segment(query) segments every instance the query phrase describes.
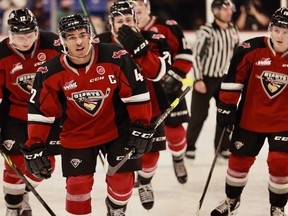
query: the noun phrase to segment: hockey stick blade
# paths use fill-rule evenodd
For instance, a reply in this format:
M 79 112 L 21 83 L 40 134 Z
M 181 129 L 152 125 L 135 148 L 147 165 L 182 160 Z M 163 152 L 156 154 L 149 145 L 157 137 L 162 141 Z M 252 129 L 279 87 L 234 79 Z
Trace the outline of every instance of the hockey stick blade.
M 215 167 L 218 156 L 219 150 L 220 152 L 220 148 L 225 132 L 228 130 L 226 129 L 228 128 L 224 127 L 221 134 L 218 144 L 216 149 L 214 158 L 209 172 L 203 192 L 201 197 L 198 203 L 196 211 L 196 216 L 199 216 L 200 210 L 202 206 L 207 190 L 211 179 L 214 168 Z
M 52 216 L 56 216 L 56 215 L 48 205 L 38 193 L 35 189 L 27 179 L 22 173 L 16 166 L 8 155 L 5 154 L 0 147 L 0 152 L 4 158 L 7 163 L 21 179 L 26 185 L 27 187 L 35 196 L 43 206 L 50 214 Z
M 165 112 L 161 114 L 161 115 L 157 120 L 155 123 L 155 129 L 159 128 L 158 127 L 166 118 L 172 111 L 183 99 L 186 95 L 192 88 L 192 84 L 191 86 L 186 87 L 184 91 L 172 102 L 169 108 L 167 108 Z M 111 176 L 115 174 L 123 165 L 133 154 L 135 151 L 135 149 L 132 149 L 126 153 L 121 161 L 116 165 L 114 167 L 109 164 L 107 158 L 107 154 L 105 157 L 105 161 L 104 168 L 106 171 L 106 175 Z

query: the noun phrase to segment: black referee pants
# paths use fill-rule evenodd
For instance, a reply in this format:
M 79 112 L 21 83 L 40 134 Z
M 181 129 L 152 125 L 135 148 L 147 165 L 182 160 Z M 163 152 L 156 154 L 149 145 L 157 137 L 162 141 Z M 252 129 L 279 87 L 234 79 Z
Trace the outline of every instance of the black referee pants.
M 217 104 L 219 98 L 219 94 L 220 86 L 223 78 L 216 78 L 204 77 L 204 81 L 207 91 L 205 95 L 194 90 L 192 91 L 191 108 L 191 117 L 190 115 L 187 131 L 187 151 L 196 151 L 196 142 L 202 129 L 204 123 L 208 116 L 208 112 L 210 105 L 210 101 L 213 96 Z M 216 149 L 222 132 L 222 128 L 216 124 L 216 128 L 215 132 L 214 145 L 215 151 Z M 221 144 L 220 152 L 228 149 L 230 141 L 229 136 L 226 132 Z

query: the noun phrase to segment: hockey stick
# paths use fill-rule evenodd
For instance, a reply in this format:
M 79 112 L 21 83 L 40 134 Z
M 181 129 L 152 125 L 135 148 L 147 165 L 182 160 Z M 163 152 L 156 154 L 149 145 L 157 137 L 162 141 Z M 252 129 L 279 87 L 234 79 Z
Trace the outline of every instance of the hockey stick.
M 216 164 L 217 158 L 218 158 L 218 154 L 220 150 L 221 144 L 225 133 L 227 129 L 224 127 L 221 134 L 218 144 L 216 149 L 214 158 L 209 172 L 203 192 L 198 204 L 196 211 L 196 215 L 199 216 L 199 213 L 201 208 L 207 191 L 212 175 L 212 173 Z
M 79 2 L 83 11 L 84 14 L 88 19 L 93 30 L 95 35 L 96 35 L 96 31 L 94 27 L 92 22 L 91 17 L 88 12 L 86 5 L 87 4 L 83 1 L 85 0 L 79 0 Z
M 15 172 L 21 179 L 26 185 L 29 190 L 34 194 L 39 201 L 50 214 L 52 216 L 56 216 L 56 215 L 48 205 L 42 198 L 31 184 L 27 179 L 16 166 L 8 155 L 3 152 L 0 147 L 0 151 L 2 155 L 7 163 Z
M 167 108 L 165 112 L 162 114 L 161 115 L 154 124 L 155 124 L 155 127 L 153 128 L 157 129 L 158 127 L 172 111 L 186 95 L 192 88 L 192 84 L 191 86 L 189 86 L 172 102 L 169 108 Z M 104 168 L 106 171 L 106 175 L 111 176 L 115 174 L 122 166 L 135 152 L 135 148 L 133 148 L 125 154 L 122 160 L 116 165 L 114 167 L 109 165 L 108 161 L 107 160 L 107 156 L 106 154 L 105 160 L 105 164 Z

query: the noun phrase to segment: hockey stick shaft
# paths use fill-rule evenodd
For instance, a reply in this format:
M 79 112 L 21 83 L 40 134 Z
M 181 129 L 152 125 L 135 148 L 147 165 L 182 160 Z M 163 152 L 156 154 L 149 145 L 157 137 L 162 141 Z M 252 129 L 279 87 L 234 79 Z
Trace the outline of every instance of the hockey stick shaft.
M 39 201 L 50 214 L 52 216 L 56 216 L 56 215 L 48 205 L 38 193 L 35 189 L 27 179 L 22 173 L 16 166 L 8 155 L 6 154 L 0 149 L 0 151 L 2 155 L 7 163 L 21 179 L 26 185 L 28 189 L 32 192 Z
M 216 149 L 214 158 L 208 175 L 206 182 L 201 198 L 200 198 L 197 210 L 198 214 L 196 215 L 199 215 L 199 212 L 201 208 L 207 191 L 212 175 L 214 168 L 215 167 L 218 156 L 219 150 L 220 152 L 221 144 L 222 142 L 226 131 L 226 127 L 224 127 L 221 134 L 218 144 Z
M 172 111 L 183 99 L 186 95 L 192 88 L 192 86 L 188 86 L 171 104 L 169 108 L 167 108 L 165 112 L 161 114 L 161 115 L 157 120 L 155 123 L 155 129 L 159 128 L 158 127 L 166 118 Z M 106 175 L 111 176 L 115 174 L 130 157 L 134 154 L 135 150 L 135 148 L 132 148 L 131 150 L 126 153 L 121 161 L 115 166 L 114 167 L 110 166 L 108 162 L 106 157 L 106 163 L 107 161 L 105 168 L 107 171 L 106 170 Z
M 95 35 L 96 35 L 96 31 L 92 22 L 91 17 L 87 9 L 86 4 L 84 0 L 79 0 L 79 2 L 83 11 L 84 14 L 88 19 L 91 25 Z

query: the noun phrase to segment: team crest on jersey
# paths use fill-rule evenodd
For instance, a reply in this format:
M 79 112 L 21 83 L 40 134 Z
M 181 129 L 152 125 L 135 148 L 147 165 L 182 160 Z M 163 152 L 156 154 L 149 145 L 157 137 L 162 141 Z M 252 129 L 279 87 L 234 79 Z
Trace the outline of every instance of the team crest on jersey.
M 21 89 L 30 94 L 31 90 L 32 89 L 35 76 L 35 74 L 24 74 L 18 77 L 17 78 L 17 83 L 21 88 Z
M 107 88 L 105 94 L 100 90 L 87 90 L 79 92 L 76 92 L 72 93 L 72 98 L 69 100 L 73 100 L 77 105 L 80 108 L 90 115 L 95 116 L 101 108 L 103 105 L 105 99 L 109 96 L 111 89 L 109 88 Z
M 4 147 L 9 151 L 12 149 L 15 143 L 15 140 L 5 140 L 3 144 Z
M 123 55 L 127 54 L 128 52 L 125 50 L 120 50 L 116 52 L 113 52 L 113 54 L 112 58 L 116 58 L 114 59 L 119 58 Z
M 263 87 L 269 98 L 272 98 L 280 94 L 287 84 L 288 80 L 288 76 L 287 75 L 274 72 L 270 71 L 265 71 L 260 75 L 262 76 L 256 76 L 256 78 L 259 78 Z
M 70 162 L 74 168 L 77 168 L 82 161 L 82 160 L 75 158 L 76 159 L 71 159 Z
M 245 48 L 250 48 L 251 47 L 250 43 L 244 42 L 243 42 L 238 46 Z
M 18 71 L 23 69 L 23 66 L 21 62 L 17 62 L 19 63 L 14 64 L 12 70 L 11 69 L 10 74 L 13 74 Z

